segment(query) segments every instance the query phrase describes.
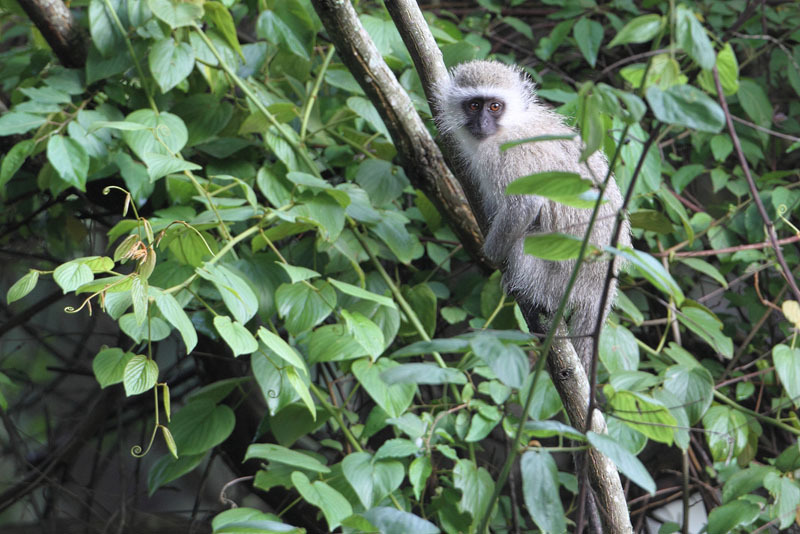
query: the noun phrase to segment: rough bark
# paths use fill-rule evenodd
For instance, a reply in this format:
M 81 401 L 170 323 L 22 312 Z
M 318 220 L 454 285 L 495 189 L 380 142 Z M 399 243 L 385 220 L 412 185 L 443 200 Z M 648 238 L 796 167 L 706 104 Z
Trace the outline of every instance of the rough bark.
M 369 36 L 361 24 L 350 1 L 324 0 L 311 1 L 340 57 L 379 112 L 396 146 L 400 163 L 414 186 L 422 190 L 442 211 L 465 247 L 473 257 L 483 258 L 480 250 L 481 236 L 479 227 L 465 199 L 463 190 L 446 165 L 441 153 L 414 107 L 409 97 L 385 62 Z M 482 258 L 482 264 L 489 264 Z
M 86 59 L 86 51 L 85 42 L 75 22 L 69 9 L 61 0 L 18 0 L 19 4 L 32 20 L 59 59 L 63 66 L 71 68 L 84 67 Z

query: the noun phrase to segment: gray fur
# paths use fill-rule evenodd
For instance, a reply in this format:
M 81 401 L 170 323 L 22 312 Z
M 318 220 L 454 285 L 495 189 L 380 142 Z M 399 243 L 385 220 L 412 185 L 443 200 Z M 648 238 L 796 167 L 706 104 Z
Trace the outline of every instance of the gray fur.
M 473 61 L 456 66 L 436 88 L 437 126 L 440 132 L 453 145 L 468 178 L 480 192 L 484 214 L 489 224 L 483 250 L 490 259 L 504 268 L 503 284 L 507 293 L 526 299 L 550 313 L 555 312 L 574 267 L 574 261 L 552 262 L 524 254 L 523 244 L 525 236 L 536 233 L 563 232 L 583 237 L 592 209 L 573 208 L 533 195 L 505 195 L 505 187 L 517 178 L 538 172 L 553 171 L 574 172 L 597 184 L 604 181 L 609 166 L 604 155 L 598 151 L 589 157 L 588 164 L 579 162 L 582 144 L 574 129 L 565 124 L 562 117 L 537 102 L 533 83 L 521 69 L 493 61 Z M 592 357 L 592 330 L 598 317 L 605 321 L 616 293 L 616 279 L 612 280 L 610 297 L 604 311 L 599 308 L 608 263 L 590 258 L 583 263 L 568 301 L 571 311 L 570 330 L 575 348 L 587 369 Z M 475 97 L 500 99 L 504 105 L 504 112 L 498 121 L 499 130 L 493 135 L 479 140 L 466 130 L 462 102 Z M 597 246 L 610 245 L 614 224 L 623 203 L 620 192 L 612 177 L 604 194 L 606 201 L 601 207 L 592 232 L 591 242 Z M 546 141 L 522 144 L 503 152 L 498 148 L 504 143 L 525 138 L 555 134 L 576 134 L 575 139 Z M 630 226 L 624 219 L 618 244 L 630 246 Z

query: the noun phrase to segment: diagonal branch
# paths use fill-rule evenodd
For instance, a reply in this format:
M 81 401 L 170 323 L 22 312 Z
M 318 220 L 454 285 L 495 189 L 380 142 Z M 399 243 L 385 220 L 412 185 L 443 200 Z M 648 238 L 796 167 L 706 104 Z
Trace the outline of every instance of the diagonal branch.
M 742 149 L 739 139 L 736 133 L 722 88 L 717 68 L 714 66 L 713 73 L 719 102 L 724 112 L 729 133 L 733 142 L 736 153 L 750 189 L 751 195 L 757 207 L 759 213 L 765 225 L 768 238 L 775 252 L 777 260 L 781 268 L 781 273 L 791 289 L 795 299 L 800 302 L 800 291 L 784 257 L 775 232 L 774 225 L 768 215 L 761 199 Z
M 391 135 L 396 147 L 401 165 L 414 185 L 423 191 L 444 213 L 467 250 L 484 264 L 489 265 L 480 252 L 480 229 L 465 201 L 463 192 L 459 184 L 450 172 L 438 148 L 414 107 L 409 97 L 385 62 L 361 23 L 350 1 L 322 0 L 311 1 L 340 57 L 375 106 Z

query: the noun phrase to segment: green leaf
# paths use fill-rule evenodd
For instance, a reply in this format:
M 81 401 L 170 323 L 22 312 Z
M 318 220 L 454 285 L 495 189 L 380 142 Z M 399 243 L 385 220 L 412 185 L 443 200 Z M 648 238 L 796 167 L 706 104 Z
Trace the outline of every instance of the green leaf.
M 791 348 L 786 345 L 780 344 L 773 347 L 772 352 L 774 365 L 785 391 L 796 407 L 800 407 L 800 349 L 796 348 Z
M 22 112 L 11 111 L 3 113 L 0 117 L 0 136 L 6 136 L 18 134 L 23 134 L 33 129 L 43 125 L 46 121 L 45 117 Z
M 212 282 L 219 292 L 226 306 L 236 320 L 245 325 L 258 311 L 258 300 L 254 292 L 241 276 L 226 266 L 206 262 L 195 270 L 200 277 Z
M 573 30 L 573 35 L 580 51 L 591 67 L 595 68 L 599 48 L 602 42 L 604 31 L 602 25 L 598 22 L 585 17 L 581 17 L 575 24 Z
M 226 510 L 216 515 L 212 520 L 213 534 L 271 534 L 275 533 L 288 534 L 305 534 L 305 529 L 290 526 L 282 522 L 278 516 L 261 512 L 251 508 L 242 507 Z
M 241 354 L 250 354 L 254 352 L 258 349 L 258 342 L 253 336 L 241 323 L 232 321 L 229 316 L 219 316 L 214 317 L 213 324 L 220 335 L 230 347 L 235 357 Z
M 408 473 L 409 481 L 411 482 L 415 498 L 419 500 L 422 490 L 424 489 L 428 479 L 432 473 L 432 466 L 430 456 L 426 455 L 424 456 L 420 456 L 414 459 L 409 466 Z
M 191 46 L 186 42 L 176 43 L 171 37 L 157 41 L 151 48 L 148 57 L 148 62 L 151 73 L 164 94 L 187 78 L 194 68 L 195 60 L 194 52 Z
M 585 435 L 574 428 L 558 421 L 548 420 L 546 421 L 528 421 L 525 425 L 525 430 L 534 436 L 544 438 L 556 436 L 563 436 L 570 439 L 581 441 L 586 441 Z
M 729 96 L 736 94 L 739 88 L 739 68 L 735 53 L 730 43 L 726 43 L 717 55 L 716 64 L 724 95 Z M 698 82 L 703 89 L 710 94 L 717 95 L 715 82 L 711 71 L 705 70 L 698 75 Z
M 638 458 L 608 436 L 591 432 L 587 432 L 587 437 L 592 446 L 610 459 L 620 472 L 626 476 L 633 482 L 652 495 L 654 495 L 656 490 L 656 485 L 650 474 Z
M 74 139 L 59 135 L 55 135 L 49 138 L 47 145 L 47 157 L 57 174 L 66 182 L 82 191 L 86 190 L 85 186 L 89 167 L 89 156 L 84 148 Z
M 565 516 L 559 492 L 558 468 L 550 453 L 533 449 L 524 453 L 520 460 L 520 466 L 523 485 L 523 497 L 528 513 L 538 527 L 544 532 L 566 532 Z
M 7 304 L 10 304 L 24 297 L 32 291 L 37 285 L 39 275 L 39 271 L 31 270 L 11 286 L 7 293 Z
M 592 190 L 592 181 L 581 178 L 577 173 L 556 171 L 538 173 L 522 177 L 512 182 L 505 190 L 508 195 L 531 194 L 541 196 L 566 205 L 579 208 L 592 208 L 597 200 L 590 197 L 597 196 L 595 192 L 587 193 Z
M 389 534 L 413 533 L 414 534 L 439 534 L 441 530 L 432 523 L 411 513 L 387 506 L 385 507 L 375 507 L 367 511 L 362 514 L 379 532 Z
M 690 424 L 694 424 L 701 419 L 708 409 L 713 399 L 714 383 L 711 373 L 705 368 L 699 365 L 675 365 L 666 369 L 663 387 L 679 399 L 687 414 Z
M 490 498 L 494 488 L 494 482 L 488 471 L 482 467 L 477 468 L 471 460 L 459 459 L 453 470 L 453 485 L 463 493 L 458 506 L 459 510 L 470 514 L 476 522 L 487 513 Z
M 367 122 L 375 132 L 382 134 L 387 141 L 392 139 L 377 110 L 369 100 L 363 97 L 357 96 L 352 96 L 347 99 L 347 107 L 356 114 Z
M 157 490 L 170 482 L 179 478 L 195 469 L 202 461 L 206 457 L 205 453 L 193 455 L 182 455 L 178 458 L 174 458 L 171 454 L 166 454 L 159 458 L 150 468 L 147 481 L 148 485 L 148 496 L 152 496 Z
M 321 276 L 318 272 L 304 267 L 291 265 L 281 262 L 276 261 L 275 263 L 289 275 L 292 284 Z
M 353 511 L 349 502 L 337 491 L 327 484 L 321 481 L 316 481 L 312 484 L 306 475 L 298 471 L 294 471 L 290 477 L 294 486 L 303 498 L 309 503 L 321 509 L 328 525 L 330 533 L 332 532 L 340 525 L 342 520 L 352 515 Z
M 764 486 L 775 500 L 775 502 L 771 511 L 771 516 L 778 519 L 778 525 L 780 529 L 786 529 L 795 523 L 797 510 L 800 505 L 800 487 L 797 482 L 788 476 L 781 476 L 774 472 L 766 474 L 764 481 Z
M 404 297 L 417 316 L 423 329 L 429 336 L 433 336 L 436 329 L 437 313 L 437 297 L 428 283 L 422 283 L 412 287 L 402 286 L 402 293 Z M 404 335 L 418 335 L 417 327 L 408 320 L 404 320 L 402 326 Z
M 307 374 L 306 365 L 296 350 L 280 337 L 262 326 L 258 329 L 257 334 L 263 343 L 276 355 L 291 365 L 299 369 Z
M 601 361 L 611 374 L 621 371 L 633 371 L 638 369 L 640 358 L 639 349 L 636 338 L 628 329 L 621 325 L 606 324 L 601 332 L 599 344 L 599 356 Z
M 360 358 L 368 354 L 364 347 L 348 332 L 346 326 L 342 324 L 334 324 L 318 327 L 311 333 L 308 351 L 310 364 L 329 361 L 339 361 Z
M 666 91 L 655 85 L 651 85 L 646 92 L 646 99 L 656 118 L 665 123 L 688 127 L 703 132 L 718 133 L 725 126 L 725 117 L 721 107 L 705 93 L 691 85 L 672 85 Z
M 381 375 L 384 371 L 398 366 L 397 362 L 384 358 L 382 358 L 373 363 L 368 359 L 362 359 L 353 363 L 352 371 L 356 378 L 375 402 L 388 414 L 392 417 L 400 417 L 411 404 L 416 388 L 413 384 L 388 384 L 381 379 Z
M 397 307 L 391 298 L 376 294 L 372 292 L 342 281 L 332 278 L 328 278 L 328 280 L 335 288 L 344 293 L 357 298 L 372 301 L 382 305 L 393 309 L 397 309 Z
M 119 348 L 109 348 L 104 346 L 93 359 L 92 366 L 93 372 L 98 382 L 103 389 L 108 386 L 122 382 L 127 364 L 135 355 L 130 352 L 124 352 Z
M 178 330 L 185 344 L 187 354 L 189 354 L 197 344 L 197 333 L 191 321 L 176 299 L 169 293 L 158 291 L 155 298 L 156 304 L 160 312 L 169 323 Z
M 633 18 L 620 30 L 608 45 L 609 48 L 619 45 L 633 43 L 641 43 L 649 41 L 655 37 L 664 25 L 666 19 L 664 16 L 656 14 L 648 14 Z
M 170 332 L 170 327 L 164 320 L 159 317 L 152 317 L 145 321 L 138 322 L 134 314 L 128 313 L 118 319 L 120 329 L 127 335 L 137 343 L 147 340 L 154 342 L 160 341 L 168 337 Z
M 368 510 L 374 503 L 378 503 L 400 486 L 403 480 L 404 472 L 403 465 L 396 461 L 374 461 L 368 452 L 358 452 L 347 455 L 342 462 L 342 471 L 346 479 L 355 492 L 361 502 Z
M 573 235 L 560 233 L 546 233 L 531 235 L 525 238 L 524 247 L 525 253 L 547 260 L 558 261 L 576 259 L 579 255 L 582 242 L 582 238 L 577 237 Z
M 204 453 L 227 439 L 234 429 L 236 418 L 231 408 L 224 404 L 218 405 L 207 399 L 197 399 L 188 403 L 173 416 L 169 426 L 181 455 L 191 455 Z
M 349 332 L 353 337 L 367 352 L 374 361 L 382 354 L 385 342 L 382 330 L 376 324 L 359 312 L 353 312 L 343 309 L 341 313 L 346 322 Z
M 521 388 L 529 370 L 528 358 L 519 346 L 512 344 L 505 344 L 492 335 L 479 335 L 472 340 L 470 345 L 474 352 L 494 373 L 501 382 L 507 386 L 517 389 Z
M 466 384 L 467 380 L 463 372 L 457 369 L 447 368 L 443 368 L 431 363 L 410 363 L 399 365 L 381 373 L 381 379 L 388 384 L 442 384 L 446 383 L 461 384 Z
M 158 377 L 159 371 L 157 363 L 143 355 L 134 355 L 128 361 L 124 369 L 123 384 L 125 388 L 126 396 L 136 395 L 151 390 L 155 385 Z
M 147 293 L 148 291 L 148 284 L 139 275 L 134 275 L 131 285 L 131 296 L 136 322 L 139 325 L 143 324 L 148 315 L 149 302 Z
M 125 122 L 142 124 L 148 128 L 141 130 L 123 130 L 122 136 L 124 140 L 140 160 L 144 161 L 147 154 L 154 153 L 169 156 L 177 154 L 186 144 L 188 140 L 188 132 L 182 119 L 176 115 L 166 112 L 159 112 L 149 109 L 141 109 L 131 113 L 125 118 Z M 168 2 L 170 0 L 155 0 Z
M 152 183 L 160 178 L 169 174 L 178 173 L 188 170 L 202 170 L 201 166 L 181 158 L 154 153 L 145 153 L 142 158 L 147 167 L 148 175 Z
M 107 3 L 103 0 L 91 0 L 89 3 L 89 29 L 92 43 L 102 55 L 104 57 L 110 57 L 115 53 L 119 53 L 120 47 L 124 46 L 123 40 L 114 20 L 107 10 L 110 6 L 115 12 L 119 13 L 123 3 L 118 0 L 112 0 Z
M 259 458 L 274 463 L 286 465 L 309 471 L 320 473 L 329 473 L 330 469 L 319 461 L 318 459 L 302 452 L 296 451 L 276 444 L 264 443 L 251 444 L 248 448 L 244 460 Z
M 674 438 L 674 427 L 678 425 L 676 420 L 665 406 L 656 400 L 643 394 L 629 391 L 616 391 L 609 397 L 609 403 L 613 408 L 615 416 L 633 428 L 656 441 L 671 445 Z
M 714 461 L 725 461 L 738 455 L 747 445 L 747 437 L 748 423 L 746 415 L 727 406 L 715 405 L 708 409 L 701 421 L 706 431 L 705 435 Z
M 277 12 L 269 10 L 263 10 L 258 18 L 256 28 L 257 36 L 263 38 L 276 45 L 284 45 L 293 54 L 308 61 L 310 57 L 302 40 L 285 21 L 281 18 Z
M 94 276 L 90 267 L 80 260 L 74 260 L 61 265 L 54 270 L 53 275 L 54 280 L 62 289 L 64 294 L 70 291 L 74 291 L 79 287 L 93 280 Z
M 147 0 L 147 4 L 154 15 L 166 23 L 173 29 L 180 27 L 194 25 L 203 15 L 203 8 L 201 5 L 189 2 L 184 2 L 180 0 Z
M 726 289 L 728 286 L 727 281 L 717 268 L 705 261 L 698 258 L 679 258 L 680 262 L 699 272 L 705 274 L 716 281 Z
M 670 274 L 659 261 L 647 253 L 630 248 L 625 248 L 618 250 L 606 246 L 605 250 L 615 254 L 621 258 L 630 262 L 642 276 L 664 293 L 672 297 L 678 306 L 682 304 L 685 298 L 683 292 Z
M 461 353 L 465 352 L 470 349 L 469 340 L 462 338 L 443 338 L 441 339 L 435 339 L 428 341 L 418 341 L 400 349 L 391 354 L 392 358 L 429 354 L 433 352 L 452 353 L 460 352 Z
M 279 316 L 285 320 L 285 328 L 293 335 L 297 335 L 310 329 L 323 321 L 332 313 L 337 301 L 335 292 L 330 285 L 322 281 L 317 281 L 312 288 L 303 283 L 291 284 L 282 284 L 274 294 Z
M 676 30 L 677 42 L 690 57 L 702 68 L 707 70 L 711 70 L 715 63 L 715 55 L 713 46 L 705 30 L 695 14 L 682 4 L 677 6 L 677 26 Z
M 290 384 L 297 393 L 310 412 L 312 419 L 316 420 L 316 407 L 309 390 L 308 386 L 304 380 L 298 375 L 295 367 L 290 367 L 285 370 L 286 376 Z M 307 372 L 304 368 L 303 370 L 307 375 Z
M 401 263 L 408 264 L 413 260 L 421 256 L 424 251 L 417 237 L 409 232 L 406 225 L 410 222 L 405 216 L 395 211 L 387 211 L 381 212 L 382 220 L 371 227 L 372 232 L 385 243 Z
M 719 506 L 711 510 L 708 517 L 707 530 L 708 534 L 726 534 L 736 529 L 750 525 L 757 519 L 761 512 L 761 507 L 756 503 L 743 499 L 738 500 Z
M 31 155 L 35 146 L 35 142 L 31 139 L 25 139 L 15 144 L 4 156 L 0 165 L 0 196 L 3 196 L 3 188 L 6 184 L 22 166 L 27 158 Z
M 722 329 L 723 325 L 715 315 L 709 311 L 700 307 L 690 306 L 684 306 L 678 316 L 678 321 L 704 340 L 720 354 L 729 359 L 733 356 L 733 344 L 731 339 L 723 334 Z
M 204 2 L 203 6 L 205 13 L 228 44 L 242 57 L 244 57 L 237 35 L 235 23 L 231 14 L 228 10 L 222 3 L 214 1 Z
M 773 107 L 769 100 L 763 87 L 756 82 L 750 79 L 742 79 L 739 83 L 738 98 L 741 106 L 753 122 L 763 127 L 770 127 L 772 123 Z

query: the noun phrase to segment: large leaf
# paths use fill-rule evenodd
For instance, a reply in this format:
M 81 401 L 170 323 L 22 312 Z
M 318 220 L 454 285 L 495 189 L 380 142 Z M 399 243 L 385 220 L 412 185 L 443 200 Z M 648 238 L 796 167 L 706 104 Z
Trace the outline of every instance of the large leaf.
M 216 330 L 229 346 L 235 356 L 242 354 L 250 354 L 254 352 L 258 349 L 258 342 L 253 336 L 241 323 L 232 321 L 230 317 L 226 316 L 216 316 L 213 321 Z
M 217 405 L 209 399 L 198 399 L 190 402 L 174 415 L 169 427 L 174 437 L 180 455 L 188 454 L 190 455 L 203 453 L 224 441 L 232 433 L 236 420 L 233 411 L 226 405 Z
M 336 293 L 330 285 L 323 281 L 318 281 L 312 286 L 303 283 L 287 284 L 282 284 L 275 293 L 275 300 L 279 314 L 284 320 L 286 329 L 293 335 L 298 335 L 312 328 L 327 318 L 333 311 L 337 302 Z
M 472 461 L 465 459 L 461 459 L 456 462 L 453 472 L 453 485 L 462 492 L 462 497 L 459 503 L 459 510 L 469 513 L 475 520 L 483 517 L 488 511 L 490 497 L 494 489 L 494 482 L 488 471 L 482 467 L 476 467 Z
M 59 176 L 66 182 L 82 191 L 86 189 L 85 185 L 89 168 L 89 156 L 84 148 L 74 139 L 58 135 L 53 135 L 47 143 L 47 158 Z
M 695 87 L 683 84 L 685 85 L 675 85 L 663 90 L 656 85 L 651 85 L 646 92 L 646 99 L 656 118 L 665 123 L 688 127 L 702 132 L 719 133 L 725 124 L 725 117 L 721 107 L 705 93 Z
M 258 458 L 269 461 L 270 463 L 287 465 L 312 472 L 323 473 L 329 473 L 330 469 L 319 461 L 318 459 L 308 454 L 290 449 L 279 445 L 267 443 L 260 443 L 256 444 L 252 444 L 248 447 L 244 460 Z
M 608 457 L 622 474 L 626 476 L 633 482 L 652 495 L 654 495 L 656 488 L 655 483 L 651 476 L 639 459 L 607 435 L 599 434 L 590 431 L 587 434 L 588 441 L 599 451 Z
M 188 77 L 194 67 L 195 59 L 194 52 L 191 46 L 186 42 L 176 43 L 171 37 L 157 41 L 152 47 L 148 57 L 150 71 L 164 94 Z
M 155 298 L 156 304 L 162 314 L 170 324 L 178 330 L 185 344 L 187 354 L 191 352 L 197 343 L 197 334 L 193 324 L 183 309 L 175 298 L 169 293 L 158 291 Z
M 352 506 L 340 493 L 324 482 L 318 481 L 311 483 L 306 475 L 301 472 L 297 471 L 291 474 L 291 479 L 295 487 L 302 497 L 309 503 L 321 509 L 328 525 L 330 533 L 332 532 L 340 525 L 342 520 L 346 518 L 352 514 Z
M 342 461 L 342 472 L 366 509 L 372 508 L 373 503 L 378 503 L 401 485 L 404 475 L 404 467 L 399 461 L 374 461 L 368 452 L 349 453 Z
M 212 282 L 220 294 L 226 306 L 237 321 L 244 324 L 254 316 L 258 309 L 258 300 L 252 289 L 241 276 L 226 266 L 216 265 L 206 262 L 203 266 L 196 269 L 197 274 L 201 277 Z
M 196 23 L 203 14 L 203 10 L 202 5 L 178 0 L 147 0 L 147 4 L 154 14 L 160 19 L 165 22 L 173 29 L 184 26 L 190 26 Z
M 520 389 L 529 371 L 528 358 L 521 348 L 513 344 L 505 344 L 493 336 L 483 335 L 473 339 L 470 345 L 477 356 L 483 360 L 495 374 L 501 382 L 510 387 Z
M 527 511 L 537 526 L 544 532 L 562 533 L 566 531 L 565 515 L 559 493 L 559 481 L 557 464 L 549 452 L 533 449 L 524 453 L 520 460 L 520 466 L 523 485 L 523 496 Z
M 395 362 L 386 358 L 382 358 L 373 363 L 368 359 L 362 359 L 355 362 L 352 367 L 353 374 L 374 401 L 388 414 L 392 417 L 400 417 L 410 405 L 417 387 L 413 384 L 387 384 L 381 377 L 383 372 L 399 365 Z
M 603 38 L 604 30 L 602 25 L 598 22 L 590 19 L 586 17 L 582 17 L 573 27 L 573 35 L 580 51 L 591 67 L 594 68 L 596 64 L 599 48 Z
M 785 391 L 796 407 L 800 407 L 800 349 L 796 348 L 791 348 L 787 345 L 779 344 L 772 348 L 772 353 L 774 365 Z

